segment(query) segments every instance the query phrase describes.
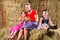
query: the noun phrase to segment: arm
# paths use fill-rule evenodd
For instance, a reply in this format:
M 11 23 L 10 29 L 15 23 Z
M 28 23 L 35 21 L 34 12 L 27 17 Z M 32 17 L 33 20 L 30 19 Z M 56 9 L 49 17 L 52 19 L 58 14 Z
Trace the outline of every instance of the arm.
M 49 24 L 50 26 L 54 26 L 53 22 L 52 21 L 50 17 L 49 20 Z
M 42 29 L 42 22 L 43 18 L 40 18 L 39 25 Z
M 23 18 L 21 17 L 17 20 L 19 20 L 19 24 L 22 22 Z
M 37 10 L 35 16 L 37 23 L 38 21 L 38 15 Z
M 21 17 L 17 20 L 21 21 L 22 19 L 22 17 Z

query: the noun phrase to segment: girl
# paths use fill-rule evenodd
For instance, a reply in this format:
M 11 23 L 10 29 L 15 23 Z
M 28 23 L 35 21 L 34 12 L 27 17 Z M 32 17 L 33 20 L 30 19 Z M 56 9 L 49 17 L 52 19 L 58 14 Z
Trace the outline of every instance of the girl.
M 48 30 L 50 27 L 51 25 L 52 27 L 56 25 L 54 24 L 53 24 L 50 17 L 48 17 L 48 11 L 47 10 L 43 10 L 42 12 L 42 16 L 40 20 L 39 25 L 37 28 L 37 29 L 41 29 L 47 31 L 48 31 Z
M 13 38 L 18 31 L 19 31 L 22 26 L 24 22 L 25 14 L 23 10 L 22 15 L 19 20 L 20 20 L 20 23 L 17 25 L 11 28 L 10 31 L 11 32 L 9 36 L 7 37 L 9 38 Z

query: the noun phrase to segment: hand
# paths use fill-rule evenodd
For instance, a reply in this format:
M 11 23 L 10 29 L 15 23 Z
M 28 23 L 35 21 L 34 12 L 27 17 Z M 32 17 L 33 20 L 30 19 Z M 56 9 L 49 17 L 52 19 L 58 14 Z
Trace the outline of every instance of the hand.
M 30 18 L 29 17 L 25 17 L 25 20 L 30 20 Z

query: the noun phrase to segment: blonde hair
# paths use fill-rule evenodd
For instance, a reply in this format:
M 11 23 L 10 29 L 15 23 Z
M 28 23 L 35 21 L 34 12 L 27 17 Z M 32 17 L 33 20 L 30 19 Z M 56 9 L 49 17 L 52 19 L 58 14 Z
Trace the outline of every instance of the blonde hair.
M 24 3 L 24 7 L 26 5 L 30 5 L 30 3 L 26 2 L 28 3 Z

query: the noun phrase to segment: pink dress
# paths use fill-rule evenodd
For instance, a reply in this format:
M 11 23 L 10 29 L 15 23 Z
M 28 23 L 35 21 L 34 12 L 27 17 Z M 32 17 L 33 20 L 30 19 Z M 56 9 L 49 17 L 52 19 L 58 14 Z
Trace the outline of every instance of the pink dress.
M 19 31 L 23 24 L 24 23 L 21 23 L 17 25 L 12 27 L 10 30 L 10 32 L 15 31 Z

